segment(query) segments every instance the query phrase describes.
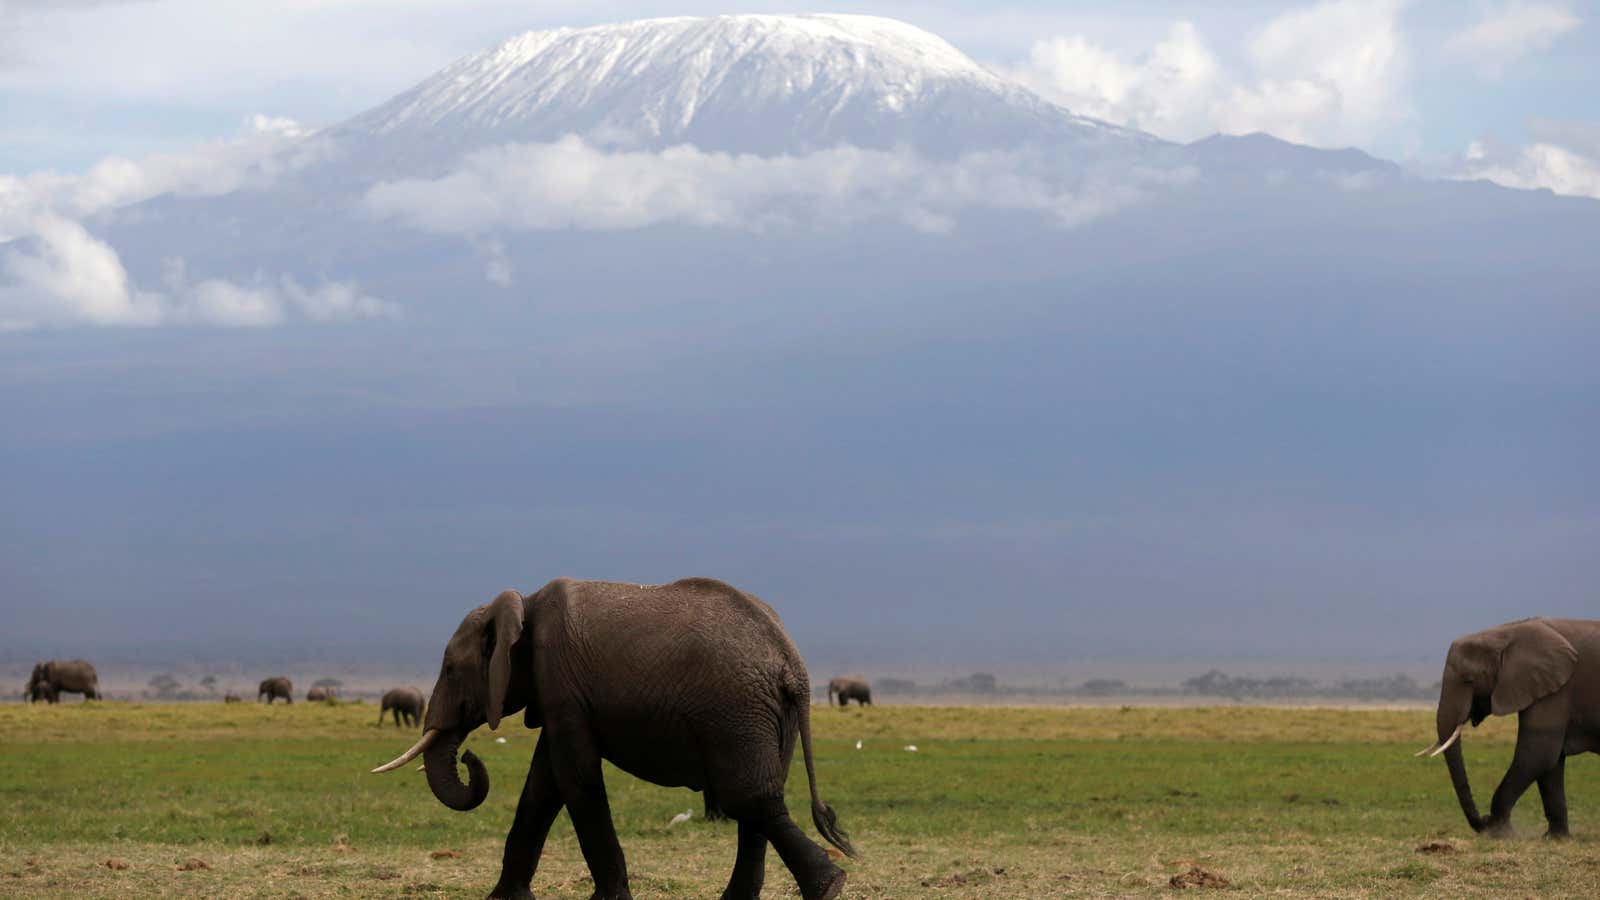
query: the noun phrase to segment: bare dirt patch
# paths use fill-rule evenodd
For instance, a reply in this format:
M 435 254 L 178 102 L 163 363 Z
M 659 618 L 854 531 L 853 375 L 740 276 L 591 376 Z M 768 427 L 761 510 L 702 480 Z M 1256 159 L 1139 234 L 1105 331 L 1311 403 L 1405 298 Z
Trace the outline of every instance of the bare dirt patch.
M 1416 847 L 1416 852 L 1420 854 L 1431 855 L 1448 855 L 1458 852 L 1454 845 L 1446 842 L 1438 841 L 1430 841 Z
M 103 865 L 107 868 L 116 871 L 123 871 L 130 868 L 129 864 L 125 861 L 119 858 L 111 858 L 104 861 Z
M 212 867 L 203 860 L 196 858 L 191 858 L 175 866 L 177 871 L 193 871 L 208 870 Z
M 1184 872 L 1171 877 L 1168 882 L 1169 886 L 1179 889 L 1200 888 L 1226 888 L 1231 884 L 1226 877 L 1194 864 Z

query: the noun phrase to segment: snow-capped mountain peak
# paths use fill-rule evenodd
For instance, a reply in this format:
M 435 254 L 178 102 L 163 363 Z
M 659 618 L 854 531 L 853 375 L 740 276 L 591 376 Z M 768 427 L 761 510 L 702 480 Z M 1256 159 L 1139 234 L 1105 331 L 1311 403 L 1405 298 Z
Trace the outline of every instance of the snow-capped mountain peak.
M 934 155 L 1047 139 L 1099 140 L 1142 136 L 1069 113 L 987 70 L 938 36 L 893 19 L 852 15 L 733 15 L 704 18 L 650 19 L 603 26 L 528 32 L 457 62 L 389 102 L 333 130 L 338 135 L 387 145 L 409 165 L 493 142 L 549 140 L 571 133 L 605 145 L 650 147 L 692 142 L 703 149 L 776 154 L 847 143 L 865 147 L 908 145 Z

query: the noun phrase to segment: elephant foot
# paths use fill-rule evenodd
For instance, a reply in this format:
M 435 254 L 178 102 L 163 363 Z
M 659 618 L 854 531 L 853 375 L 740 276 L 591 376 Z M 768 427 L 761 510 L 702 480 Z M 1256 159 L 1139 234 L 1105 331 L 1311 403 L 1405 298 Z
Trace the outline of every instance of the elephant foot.
M 1482 832 L 1484 836 L 1494 840 L 1507 840 L 1514 837 L 1514 830 L 1509 820 L 1486 820 Z
M 810 890 L 802 889 L 803 900 L 836 900 L 841 894 L 847 878 L 847 872 L 835 866 L 832 872 L 819 888 L 815 888 Z
M 1552 826 L 1543 835 L 1545 840 L 1559 841 L 1570 840 L 1571 836 L 1569 831 L 1564 825 L 1559 828 Z

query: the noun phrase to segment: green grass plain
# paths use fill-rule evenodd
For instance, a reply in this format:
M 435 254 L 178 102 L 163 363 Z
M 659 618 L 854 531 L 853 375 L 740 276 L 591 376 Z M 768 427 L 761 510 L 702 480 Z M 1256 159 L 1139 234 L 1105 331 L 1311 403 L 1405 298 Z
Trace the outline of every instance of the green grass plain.
M 1169 879 L 1196 866 L 1227 879 L 1224 895 L 1314 897 L 1594 896 L 1600 883 L 1600 766 L 1592 756 L 1573 759 L 1566 773 L 1574 840 L 1545 842 L 1537 791 L 1527 793 L 1517 808 L 1518 839 L 1497 842 L 1473 836 L 1457 810 L 1442 761 L 1411 758 L 1433 738 L 1430 712 L 1374 709 L 882 707 L 814 710 L 820 788 L 863 855 L 849 867 L 848 897 L 1119 897 L 1175 894 Z M 496 878 L 500 852 L 537 734 L 505 722 L 498 736 L 482 729 L 468 742 L 490 768 L 494 789 L 479 811 L 457 814 L 434 802 L 418 772 L 366 773 L 407 746 L 417 732 L 376 726 L 373 705 L 127 704 L 0 707 L 0 896 L 483 897 Z M 735 850 L 734 826 L 702 822 L 698 794 L 656 787 L 609 768 L 606 779 L 637 898 L 717 896 L 728 875 Z M 542 898 L 586 898 L 592 887 L 566 816 L 554 828 L 534 889 Z M 1509 760 L 1515 721 L 1492 720 L 1466 737 L 1467 760 L 1482 808 Z M 769 854 L 766 897 L 797 896 L 776 855 Z M 790 807 L 810 832 L 802 767 L 795 765 L 789 788 Z M 689 808 L 692 822 L 669 830 L 667 820 Z

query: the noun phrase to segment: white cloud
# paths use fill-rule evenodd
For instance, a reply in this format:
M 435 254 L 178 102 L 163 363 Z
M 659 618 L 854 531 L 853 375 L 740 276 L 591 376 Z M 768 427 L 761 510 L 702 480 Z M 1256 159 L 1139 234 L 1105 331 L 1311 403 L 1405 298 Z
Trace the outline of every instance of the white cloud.
M 875 218 L 894 220 L 926 232 L 950 231 L 962 211 L 972 209 L 1034 211 L 1064 225 L 1077 224 L 1137 201 L 1145 190 L 1185 178 L 1185 172 L 1120 171 L 1102 176 L 1051 177 L 1048 163 L 1009 153 L 972 154 L 954 162 L 929 162 L 908 151 L 881 151 L 839 147 L 800 156 L 764 157 L 705 152 L 687 145 L 656 152 L 605 152 L 572 135 L 554 142 L 505 145 L 469 154 L 457 170 L 441 178 L 384 182 L 369 189 L 364 202 L 371 213 L 427 231 L 473 235 L 500 229 L 523 230 L 557 229 L 620 230 L 666 224 L 753 229 L 795 225 L 829 225 Z
M 44 327 L 198 325 L 229 327 L 260 327 L 280 324 L 294 318 L 321 322 L 379 317 L 392 313 L 390 306 L 344 282 L 328 282 L 309 289 L 287 276 L 273 281 L 260 277 L 247 285 L 213 277 L 190 284 L 183 260 L 167 260 L 163 268 L 164 291 L 142 290 L 132 283 L 116 252 L 75 221 L 52 215 L 41 216 L 27 240 L 0 249 L 0 331 L 18 331 Z
M 309 133 L 293 120 L 256 114 L 245 120 L 245 133 L 233 138 L 208 142 L 186 152 L 157 154 L 138 160 L 116 157 L 105 158 L 83 173 L 39 172 L 21 176 L 0 175 L 0 241 L 28 232 L 34 219 L 46 213 L 80 219 L 163 194 L 210 197 L 249 187 L 264 188 L 284 172 L 299 168 L 318 158 L 324 149 L 315 142 L 301 140 Z
M 1486 8 L 1479 20 L 1455 33 L 1446 41 L 1446 52 L 1458 59 L 1475 65 L 1490 75 L 1497 74 L 1507 65 L 1533 52 L 1546 49 L 1563 35 L 1577 28 L 1582 22 L 1565 3 L 1531 2 L 1513 1 Z
M 1565 147 L 1550 143 L 1538 143 L 1508 151 L 1497 150 L 1486 146 L 1483 142 L 1472 142 L 1453 177 L 1465 179 L 1483 179 L 1508 187 L 1527 189 L 1548 189 L 1558 194 L 1600 199 L 1600 159 Z
M 1410 114 L 1405 90 L 1408 68 L 1406 45 L 1398 20 L 1407 0 L 1327 0 L 1283 14 L 1263 25 L 1246 41 L 1246 72 L 1229 72 L 1192 24 L 1178 21 L 1148 53 L 1126 57 L 1079 37 L 1061 37 L 1035 44 L 1027 63 L 1012 74 L 1048 97 L 1082 113 L 1180 140 L 1192 140 L 1213 132 L 1236 133 L 1264 131 L 1288 140 L 1327 146 L 1365 142 Z
M 1079 36 L 1060 37 L 1036 43 L 1031 50 L 1027 64 L 1011 74 L 1077 113 L 1180 139 L 1193 139 L 1214 131 L 1209 118 L 1208 99 L 1217 89 L 1222 75 L 1220 64 L 1191 23 L 1179 22 L 1170 27 L 1167 37 L 1140 60 L 1128 60 Z
M 14 241 L 0 247 L 0 332 L 42 327 L 202 324 L 226 327 L 258 327 L 278 324 L 294 319 L 321 322 L 377 317 L 393 312 L 388 305 L 345 282 L 329 282 L 308 289 L 289 277 L 272 280 L 258 275 L 249 285 L 212 277 L 190 284 L 182 260 L 168 261 L 164 268 L 165 291 L 143 291 L 132 283 L 115 249 L 92 235 L 80 220 L 160 195 L 211 196 L 246 188 L 268 188 L 278 176 L 316 159 L 323 148 L 301 139 L 308 133 L 293 120 L 256 115 L 247 120 L 244 136 L 207 143 L 189 152 L 155 155 L 138 161 L 115 157 L 101 161 L 82 174 L 47 172 L 0 177 L 0 241 Z

